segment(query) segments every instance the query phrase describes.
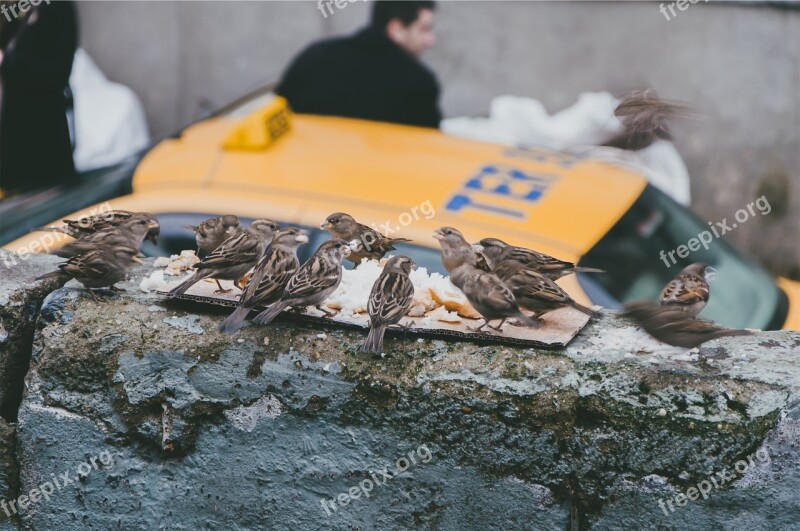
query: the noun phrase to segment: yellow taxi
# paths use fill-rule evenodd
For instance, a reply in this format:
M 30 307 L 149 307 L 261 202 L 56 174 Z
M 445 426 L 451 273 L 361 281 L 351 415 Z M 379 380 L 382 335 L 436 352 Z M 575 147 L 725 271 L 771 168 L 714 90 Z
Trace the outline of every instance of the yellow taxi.
M 471 242 L 492 236 L 583 265 L 605 269 L 606 274 L 578 274 L 558 281 L 578 302 L 614 309 L 631 300 L 656 297 L 665 283 L 690 262 L 703 261 L 717 268 L 711 299 L 702 315 L 726 326 L 767 329 L 800 328 L 800 283 L 772 276 L 721 238 L 666 265 L 661 252 L 673 250 L 708 228 L 706 223 L 650 185 L 639 173 L 614 164 L 545 149 L 508 147 L 447 136 L 437 130 L 327 116 L 291 115 L 283 99 L 265 94 L 245 100 L 212 117 L 189 126 L 174 137 L 159 142 L 143 156 L 116 169 L 117 177 L 102 176 L 88 185 L 106 196 L 62 214 L 55 206 L 68 202 L 63 194 L 49 200 L 50 209 L 36 203 L 34 220 L 26 218 L 27 226 L 51 224 L 105 208 L 153 212 L 162 225 L 159 248 L 144 248 L 148 254 L 168 254 L 195 247 L 192 233 L 184 227 L 220 214 L 235 214 L 244 220 L 264 217 L 313 230 L 308 254 L 327 236 L 317 227 L 331 212 L 342 211 L 390 236 L 411 238 L 413 244 L 398 245 L 398 253 L 408 254 L 429 271 L 442 271 L 433 230 L 444 225 L 458 227 Z M 37 250 L 43 233 L 16 234 L 0 231 L 7 250 Z M 18 233 L 25 223 L 13 225 Z

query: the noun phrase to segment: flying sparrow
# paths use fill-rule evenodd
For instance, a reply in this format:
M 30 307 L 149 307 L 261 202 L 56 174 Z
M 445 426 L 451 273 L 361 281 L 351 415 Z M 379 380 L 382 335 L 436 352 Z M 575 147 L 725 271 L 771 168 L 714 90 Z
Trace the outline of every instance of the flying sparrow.
M 303 244 L 308 243 L 308 236 L 306 232 L 300 229 L 290 227 L 279 230 L 276 234 L 265 255 L 258 263 L 241 295 L 239 305 L 235 311 L 220 325 L 219 330 L 231 334 L 240 328 L 244 320 L 254 307 L 269 305 L 277 301 L 281 296 L 287 284 L 300 265 L 297 256 L 298 248 Z
M 125 279 L 132 262 L 142 263 L 138 258 L 138 249 L 125 245 L 119 245 L 110 247 L 101 247 L 70 258 L 65 262 L 58 265 L 59 270 L 47 274 L 37 278 L 36 280 L 50 278 L 63 277 L 65 281 L 74 278 L 84 285 L 95 300 L 98 300 L 92 289 L 99 288 L 109 288 L 118 292 L 120 290 L 113 285 Z
M 703 263 L 693 263 L 682 270 L 675 279 L 671 280 L 664 288 L 660 296 L 660 305 L 669 306 L 683 310 L 693 317 L 698 315 L 700 311 L 704 308 L 710 297 L 710 289 L 707 281 L 708 275 L 713 273 L 714 269 Z
M 409 277 L 410 272 L 414 264 L 412 260 L 405 256 L 396 256 L 389 259 L 385 265 L 381 274 L 372 287 L 368 303 L 368 311 L 370 318 L 370 329 L 367 337 L 361 348 L 363 352 L 379 353 L 383 352 L 383 341 L 385 330 L 389 325 L 396 324 L 406 315 L 412 304 L 414 293 L 414 287 Z
M 231 290 L 223 290 L 219 283 L 219 279 L 232 280 L 236 283 L 243 276 L 261 259 L 274 234 L 278 229 L 278 225 L 273 221 L 265 219 L 260 219 L 252 222 L 246 230 L 228 239 L 213 252 L 197 264 L 194 275 L 177 286 L 169 292 L 169 297 L 173 298 L 184 293 L 197 282 L 206 278 L 212 278 L 216 280 L 219 288 L 215 293 L 224 293 Z
M 70 242 L 50 253 L 65 258 L 69 258 L 99 248 L 125 245 L 139 249 L 146 238 L 154 240 L 160 231 L 159 223 L 153 218 L 135 215 L 115 226 L 110 226 Z
M 661 306 L 648 301 L 636 301 L 625 305 L 625 311 L 623 315 L 632 318 L 648 333 L 657 340 L 670 345 L 687 348 L 693 348 L 713 339 L 726 336 L 740 336 L 753 334 L 749 330 L 723 328 L 711 321 L 700 319 L 681 309 L 674 306 Z
M 688 107 L 679 103 L 661 100 L 654 89 L 650 89 L 634 91 L 617 106 L 615 113 L 622 123 L 624 131 L 603 145 L 634 151 L 643 149 L 660 139 L 669 140 L 673 139 L 667 120 L 676 116 L 691 116 Z
M 599 313 L 576 302 L 554 281 L 537 271 L 526 268 L 515 262 L 511 262 L 507 267 L 499 268 L 498 276 L 513 293 L 520 307 L 535 312 L 536 318 L 540 318 L 546 313 L 564 307 L 571 307 L 591 317 L 598 317 Z
M 351 251 L 347 259 L 357 265 L 364 259 L 380 259 L 388 252 L 395 249 L 393 244 L 411 241 L 405 238 L 390 238 L 367 226 L 359 223 L 351 216 L 345 213 L 338 212 L 328 216 L 320 226 L 320 228 L 329 232 L 333 238 L 340 239 L 350 242 L 356 240 L 359 244 L 359 249 Z
M 241 232 L 241 227 L 239 218 L 234 215 L 226 215 L 209 219 L 202 222 L 196 226 L 186 226 L 195 232 L 195 237 L 198 248 L 198 256 L 202 250 L 205 254 L 210 254 L 229 238 Z
M 342 278 L 342 260 L 351 252 L 347 241 L 339 239 L 332 239 L 323 243 L 314 254 L 290 279 L 279 300 L 255 317 L 252 322 L 268 324 L 281 312 L 288 307 L 297 309 L 309 306 L 318 306 L 328 298 L 338 287 Z M 329 316 L 333 315 L 325 310 L 321 310 Z
M 603 270 L 585 267 L 576 267 L 573 263 L 560 260 L 548 255 L 529 249 L 509 245 L 496 238 L 488 238 L 480 240 L 479 245 L 482 249 L 481 253 L 493 271 L 503 278 L 502 269 L 509 267 L 517 267 L 512 264 L 518 264 L 525 268 L 532 269 L 553 280 L 572 273 L 604 272 Z
M 155 221 L 155 225 L 150 230 L 147 237 L 154 245 L 157 245 L 157 240 L 160 230 L 156 219 L 153 214 L 144 212 L 134 212 L 123 210 L 112 210 L 99 214 L 74 220 L 63 220 L 64 225 L 57 227 L 41 227 L 33 231 L 47 231 L 63 233 L 76 239 L 80 239 L 88 235 L 102 230 L 111 227 L 117 226 L 132 218 L 141 218 L 151 221 Z

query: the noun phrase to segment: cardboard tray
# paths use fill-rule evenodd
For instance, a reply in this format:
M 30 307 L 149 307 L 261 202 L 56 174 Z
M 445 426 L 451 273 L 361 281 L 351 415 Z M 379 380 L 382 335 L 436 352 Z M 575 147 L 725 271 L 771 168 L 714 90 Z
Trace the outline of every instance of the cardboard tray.
M 571 308 L 562 308 L 544 315 L 542 327 L 534 328 L 504 324 L 501 333 L 486 327 L 480 332 L 469 331 L 467 327 L 476 328 L 484 321 L 462 317 L 462 322 L 457 324 L 430 320 L 429 324 L 423 323 L 423 317 L 406 317 L 399 323 L 409 328 L 390 327 L 389 331 L 402 334 L 413 334 L 422 336 L 456 338 L 529 347 L 564 348 L 589 321 L 589 317 L 583 313 Z M 220 282 L 224 289 L 232 288 L 232 292 L 224 294 L 214 293 L 217 288 L 215 281 L 200 281 L 190 288 L 186 293 L 175 298 L 177 300 L 193 301 L 200 304 L 233 308 L 237 306 L 240 290 L 234 287 L 233 282 L 224 280 Z M 353 316 L 347 315 L 327 317 L 314 308 L 308 308 L 303 312 L 284 311 L 283 315 L 288 315 L 305 321 L 363 329 L 369 329 L 369 316 L 365 313 Z M 166 295 L 171 288 L 180 282 L 176 281 L 164 286 L 164 291 L 156 291 L 160 295 Z M 490 324 L 496 325 L 499 321 L 494 321 Z

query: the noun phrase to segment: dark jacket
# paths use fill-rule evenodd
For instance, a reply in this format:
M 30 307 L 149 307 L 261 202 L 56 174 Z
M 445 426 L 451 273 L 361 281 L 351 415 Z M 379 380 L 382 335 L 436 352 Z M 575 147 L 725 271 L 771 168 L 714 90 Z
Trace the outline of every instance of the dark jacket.
M 39 5 L 31 15 L 36 17 L 32 24 L 25 20 L 15 27 L 6 27 L 0 41 L 4 46 L 4 57 L 0 67 L 0 80 L 2 84 L 2 105 L 0 109 L 0 189 L 25 191 L 72 182 L 75 175 L 67 116 L 68 99 L 65 94 L 77 45 L 77 24 L 73 2 L 59 1 Z
M 287 98 L 294 112 L 313 114 L 332 115 L 437 128 L 442 117 L 438 106 L 439 86 L 433 73 L 414 57 L 395 44 L 381 31 L 368 27 L 350 37 L 331 39 L 311 45 L 296 58 L 286 72 L 275 92 Z

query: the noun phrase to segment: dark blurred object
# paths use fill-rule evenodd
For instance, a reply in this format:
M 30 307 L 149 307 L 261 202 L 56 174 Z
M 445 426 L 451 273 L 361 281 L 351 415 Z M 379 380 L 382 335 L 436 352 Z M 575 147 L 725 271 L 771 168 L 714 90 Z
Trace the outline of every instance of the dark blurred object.
M 736 336 L 751 335 L 751 331 L 738 329 L 727 329 L 719 326 L 711 321 L 696 318 L 681 309 L 670 306 L 662 306 L 646 301 L 636 301 L 626 305 L 624 315 L 633 319 L 648 333 L 657 340 L 670 345 L 687 348 L 693 348 L 713 339 L 728 336 Z
M 661 100 L 653 88 L 634 91 L 621 102 L 615 110 L 615 114 L 623 124 L 624 130 L 618 136 L 603 145 L 634 151 L 640 150 L 649 146 L 659 139 L 671 141 L 673 138 L 668 125 L 668 119 L 677 116 L 689 116 L 689 108 L 679 103 Z
M 0 41 L 3 47 L 3 59 L 0 65 L 0 80 L 2 84 L 2 105 L 0 109 L 0 187 L 8 192 L 25 192 L 59 184 L 70 184 L 76 180 L 67 115 L 70 98 L 68 84 L 74 55 L 77 47 L 78 32 L 74 4 L 70 1 L 58 1 L 33 7 L 17 20 L 4 25 Z
M 433 2 L 392 2 L 385 3 L 376 2 L 373 7 L 373 24 L 349 37 L 330 39 L 311 45 L 294 60 L 285 73 L 275 92 L 287 98 L 294 112 L 348 117 L 428 127 L 438 127 L 442 117 L 438 102 L 440 89 L 434 74 L 416 58 L 433 44 L 432 16 Z M 409 7 L 416 7 L 417 16 L 409 23 L 406 15 Z

